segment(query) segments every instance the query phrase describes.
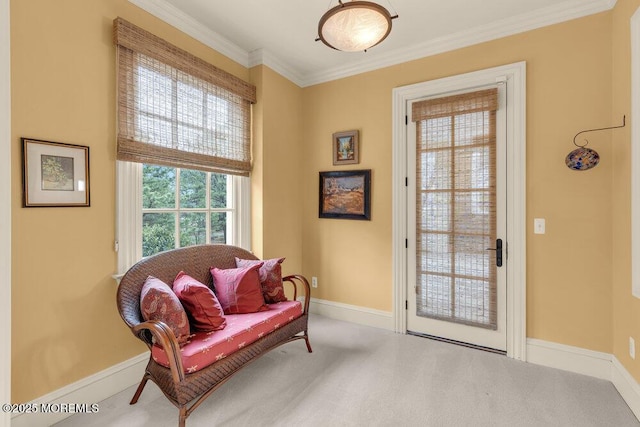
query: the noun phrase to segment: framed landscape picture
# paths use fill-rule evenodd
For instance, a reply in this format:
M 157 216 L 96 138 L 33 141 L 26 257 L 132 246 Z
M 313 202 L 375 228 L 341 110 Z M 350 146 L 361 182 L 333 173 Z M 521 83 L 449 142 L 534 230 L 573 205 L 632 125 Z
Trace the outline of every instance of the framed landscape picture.
M 319 172 L 319 218 L 334 218 L 351 219 L 370 220 L 371 216 L 370 192 L 371 190 L 371 170 L 355 170 L 351 171 L 341 171 Z
M 89 147 L 69 144 L 46 141 L 25 138 L 21 138 L 23 159 L 23 207 L 61 207 L 90 206 L 89 175 Z
M 359 134 L 358 130 L 338 132 L 333 134 L 333 165 L 351 164 L 355 164 L 359 163 Z

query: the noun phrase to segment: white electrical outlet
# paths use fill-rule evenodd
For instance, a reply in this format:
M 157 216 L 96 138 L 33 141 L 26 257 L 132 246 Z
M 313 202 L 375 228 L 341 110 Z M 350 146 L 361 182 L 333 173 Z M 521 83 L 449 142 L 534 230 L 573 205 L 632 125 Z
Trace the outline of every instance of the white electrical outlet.
M 534 221 L 534 233 L 537 234 L 545 234 L 546 225 L 545 224 L 545 219 L 541 218 L 535 218 Z
M 632 359 L 635 359 L 635 341 L 633 337 L 629 337 L 629 354 Z
M 312 277 L 312 282 L 311 284 L 312 288 L 317 288 L 318 286 L 318 282 L 317 277 Z

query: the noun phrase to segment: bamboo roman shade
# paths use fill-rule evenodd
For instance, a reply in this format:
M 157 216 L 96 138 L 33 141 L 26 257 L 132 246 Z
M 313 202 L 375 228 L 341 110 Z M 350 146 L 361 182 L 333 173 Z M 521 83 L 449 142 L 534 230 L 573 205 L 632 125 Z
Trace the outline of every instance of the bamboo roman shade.
M 493 88 L 480 91 L 427 100 L 419 102 L 413 103 L 412 112 L 412 120 L 415 122 L 422 120 L 438 118 L 438 117 L 453 116 L 459 114 L 467 114 L 482 111 L 496 111 L 498 107 L 497 89 Z
M 121 160 L 248 176 L 251 170 L 251 104 L 256 102 L 256 90 L 254 86 L 206 62 L 121 18 L 114 19 L 114 41 L 117 47 L 117 108 L 118 127 L 117 146 L 117 159 Z
M 416 231 L 417 237 L 416 270 L 417 315 L 496 330 L 497 325 L 497 271 L 495 265 L 495 252 L 487 249 L 494 247 L 496 239 L 496 111 L 498 107 L 497 88 L 416 102 L 412 106 L 412 119 L 416 124 Z

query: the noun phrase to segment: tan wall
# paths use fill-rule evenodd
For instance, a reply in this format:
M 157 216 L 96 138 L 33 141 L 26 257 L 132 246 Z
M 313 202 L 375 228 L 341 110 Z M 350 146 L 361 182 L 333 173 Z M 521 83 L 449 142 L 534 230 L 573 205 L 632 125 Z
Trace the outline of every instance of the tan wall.
M 115 304 L 116 285 L 111 276 L 116 270 L 116 255 L 113 249 L 115 215 L 115 51 L 112 41 L 112 20 L 119 15 L 247 81 L 249 74 L 248 70 L 144 12 L 125 0 L 68 0 L 64 2 L 44 0 L 15 0 L 11 2 L 12 178 L 14 185 L 12 199 L 12 398 L 16 403 L 29 401 L 141 353 L 144 347 L 136 342 L 118 315 Z M 21 208 L 21 175 L 20 140 L 22 136 L 90 146 L 91 208 Z
M 613 169 L 612 196 L 613 218 L 612 224 L 613 240 L 612 254 L 613 270 L 613 312 L 613 354 L 636 379 L 640 381 L 640 359 L 632 360 L 629 356 L 629 337 L 633 337 L 640 345 L 640 300 L 631 296 L 631 161 L 631 128 L 634 124 L 630 123 L 631 105 L 631 88 L 630 19 L 640 5 L 639 0 L 618 0 L 613 15 L 613 104 L 611 122 L 618 125 L 623 115 L 627 115 L 627 122 L 630 126 L 613 131 Z
M 640 340 L 638 300 L 630 297 L 629 219 L 629 128 L 614 134 L 613 150 L 607 133 L 590 136 L 591 145 L 602 155 L 601 165 L 586 173 L 571 172 L 564 165 L 564 156 L 572 149 L 571 140 L 578 131 L 617 122 L 621 113 L 629 113 L 628 20 L 639 0 L 620 0 L 613 13 L 604 13 L 483 44 L 300 90 L 267 67 L 256 67 L 250 71 L 143 12 L 125 0 L 69 0 L 61 3 L 42 0 L 15 0 L 11 2 L 13 182 L 21 183 L 19 137 L 24 136 L 91 146 L 91 208 L 21 209 L 21 185 L 13 187 L 12 398 L 18 402 L 31 400 L 142 352 L 120 319 L 114 305 L 116 257 L 114 251 L 115 56 L 111 40 L 111 20 L 119 15 L 224 69 L 258 85 L 259 104 L 254 109 L 254 160 L 256 173 L 252 181 L 254 250 L 263 257 L 287 256 L 283 269 L 319 278 L 318 298 L 382 310 L 391 310 L 392 278 L 391 253 L 391 137 L 391 91 L 395 87 L 524 60 L 527 64 L 527 114 L 528 336 L 615 354 L 638 379 L 640 369 L 625 356 L 629 334 Z M 372 221 L 354 221 L 317 219 L 319 170 L 373 169 Z M 332 166 L 331 133 L 351 129 L 361 130 L 361 163 L 352 167 Z M 533 235 L 530 226 L 535 216 L 547 218 L 547 235 Z
M 304 176 L 303 263 L 305 275 L 318 276 L 319 286 L 313 295 L 322 299 L 387 311 L 392 310 L 392 216 L 392 145 L 392 88 L 520 61 L 527 61 L 527 285 L 527 336 L 605 352 L 611 352 L 611 191 L 612 159 L 608 134 L 590 139 L 603 158 L 597 169 L 582 173 L 569 170 L 564 164 L 565 155 L 573 149 L 572 138 L 579 130 L 608 125 L 611 117 L 611 12 L 596 15 L 459 50 L 303 89 L 304 131 L 303 172 Z M 372 168 L 372 221 L 353 221 L 318 218 L 318 171 Z M 359 128 L 361 137 L 361 163 L 353 167 L 332 167 L 331 133 Z M 547 218 L 547 235 L 532 235 L 533 217 Z
M 258 66 L 250 69 L 252 82 L 258 87 L 259 107 L 254 109 L 254 142 L 253 146 L 254 166 L 252 178 L 253 251 L 262 258 L 286 257 L 285 261 L 282 265 L 284 274 L 302 273 L 302 185 L 299 177 L 301 173 L 302 140 L 301 136 L 302 90 L 294 84 L 266 66 Z

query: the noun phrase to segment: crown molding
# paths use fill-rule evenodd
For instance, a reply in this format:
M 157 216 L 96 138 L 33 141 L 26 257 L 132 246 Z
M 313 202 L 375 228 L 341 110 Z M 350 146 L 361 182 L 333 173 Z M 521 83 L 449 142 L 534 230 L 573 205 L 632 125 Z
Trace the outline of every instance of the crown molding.
M 298 86 L 303 87 L 305 80 L 303 75 L 297 70 L 271 52 L 264 49 L 258 49 L 249 53 L 249 67 L 253 67 L 257 65 L 263 65 L 267 66 L 276 72 L 289 80 Z
M 247 68 L 262 64 L 267 66 L 299 86 L 304 87 L 339 79 L 370 71 L 450 51 L 497 39 L 609 10 L 615 6 L 617 0 L 569 0 L 525 14 L 501 20 L 487 25 L 472 28 L 451 35 L 430 40 L 423 43 L 392 51 L 378 57 L 373 57 L 352 65 L 332 68 L 306 74 L 301 73 L 295 66 L 280 59 L 272 53 L 262 49 L 251 52 L 246 51 L 227 39 L 163 0 L 127 0 L 130 2 Z
M 591 0 L 587 2 L 579 0 L 569 0 L 525 14 L 497 21 L 487 25 L 476 27 L 447 36 L 430 40 L 426 42 L 393 51 L 383 56 L 366 61 L 350 66 L 330 69 L 307 75 L 302 83 L 303 87 L 330 81 L 434 55 L 513 35 L 570 20 L 609 10 L 615 6 L 616 0 Z
M 245 67 L 249 68 L 249 53 L 223 36 L 219 34 L 165 1 L 161 0 L 127 0 L 131 3 L 137 6 L 188 35 Z

